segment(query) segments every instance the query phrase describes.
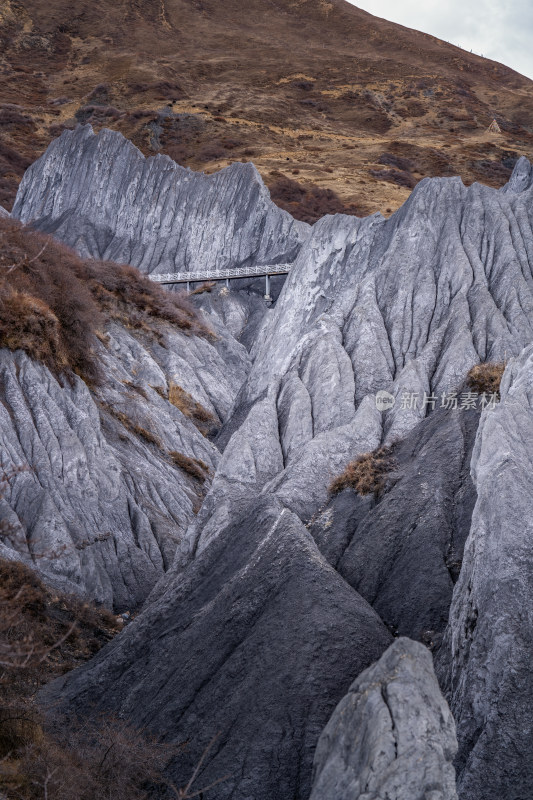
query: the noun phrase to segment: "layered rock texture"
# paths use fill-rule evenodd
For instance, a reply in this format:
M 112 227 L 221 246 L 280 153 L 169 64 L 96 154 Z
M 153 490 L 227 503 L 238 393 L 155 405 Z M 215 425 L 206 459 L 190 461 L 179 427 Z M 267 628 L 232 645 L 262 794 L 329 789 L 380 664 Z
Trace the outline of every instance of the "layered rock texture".
M 314 782 L 310 800 L 366 800 L 370 798 L 386 798 L 392 800 L 457 800 L 453 759 L 457 750 L 454 720 L 441 694 L 434 671 L 431 655 L 423 645 L 401 637 L 391 645 L 376 664 L 366 670 L 355 680 L 346 696 L 339 703 L 319 740 L 314 761 Z
M 220 456 L 216 448 L 168 398 L 169 386 L 177 383 L 223 420 L 232 402 L 231 376 L 237 385 L 247 367 L 246 350 L 234 350 L 235 366 L 227 365 L 213 344 L 167 328 L 164 345 L 145 336 L 136 336 L 116 323 L 108 327 L 107 347 L 101 346 L 100 358 L 108 380 L 93 394 L 80 378 L 63 382 L 19 350 L 14 354 L 0 351 L 0 440 L 4 465 L 8 471 L 14 467 L 30 467 L 12 478 L 1 501 L 11 531 L 3 540 L 1 553 L 8 556 L 11 549 L 32 562 L 60 589 L 79 593 L 121 610 L 137 607 L 172 560 L 176 549 L 205 492 L 205 484 L 181 469 L 172 458 L 174 452 L 202 462 L 213 474 Z M 201 481 L 210 481 L 207 471 Z
M 25 175 L 12 215 L 60 238 L 86 256 L 125 259 L 147 273 L 192 268 L 194 264 L 218 266 L 291 262 L 291 270 L 274 307 L 267 309 L 252 288 L 213 291 L 194 299 L 219 338 L 215 341 L 168 334 L 163 346 L 141 342 L 124 329 L 109 329 L 112 345 L 102 355 L 108 380 L 98 396 L 79 381 L 65 389 L 23 355 L 3 351 L 11 406 L 6 412 L 7 447 L 36 470 L 39 487 L 51 485 L 61 510 L 71 501 L 80 516 L 87 485 L 96 515 L 83 536 L 112 524 L 155 569 L 112 554 L 89 562 L 86 586 L 106 585 L 103 600 L 127 597 L 141 572 L 144 583 L 135 600 L 161 575 L 138 619 L 91 663 L 48 688 L 45 700 L 72 713 L 115 712 L 171 741 L 190 740 L 189 748 L 168 769 L 174 783 L 186 783 L 207 744 L 219 734 L 200 775 L 203 786 L 228 775 L 211 796 L 237 800 L 309 797 L 314 749 L 329 715 L 361 671 L 381 656 L 396 633 L 426 642 L 438 655 L 443 684 L 458 720 L 460 799 L 486 800 L 482 772 L 493 775 L 494 795 L 506 785 L 519 798 L 529 796 L 528 715 L 518 722 L 528 694 L 527 479 L 530 354 L 519 355 L 533 340 L 532 167 L 521 159 L 503 192 L 451 178 L 421 181 L 403 207 L 390 218 L 325 217 L 312 227 L 298 225 L 272 205 L 252 166 L 238 166 L 213 177 L 196 176 L 159 157 L 146 160 L 118 134 L 81 128 L 64 134 Z M 371 746 L 344 728 L 338 744 L 320 750 L 317 777 L 336 763 L 366 800 L 401 791 L 402 775 L 410 771 L 409 797 L 453 798 L 453 733 L 447 709 L 436 688 L 427 652 L 402 640 L 371 673 L 387 692 L 402 687 L 393 716 L 405 728 L 416 719 L 419 733 L 405 740 L 405 760 L 384 756 L 368 795 L 365 778 L 378 768 L 376 739 Z M 382 445 L 390 446 L 394 463 L 384 491 L 361 499 L 350 489 L 332 499 L 329 484 L 353 459 Z M 163 456 L 144 443 L 116 440 L 117 380 L 141 385 L 135 405 L 165 445 Z M 509 360 L 499 408 L 480 409 L 464 383 L 468 371 L 479 362 Z M 220 420 L 220 432 L 208 440 L 168 406 L 165 395 L 172 377 Z M 196 505 L 181 479 L 173 484 L 167 453 L 173 447 L 207 463 L 211 474 Z M 69 419 L 69 444 L 62 444 L 59 421 L 47 440 L 33 421 L 20 425 L 36 381 L 58 420 Z M 361 697 L 357 689 L 356 727 L 379 731 L 386 715 L 382 692 Z M 15 514 L 40 522 L 37 500 L 26 500 L 15 488 L 35 478 L 19 474 L 6 501 Z M 62 542 L 63 517 L 54 511 L 46 528 L 49 546 Z M 103 399 L 106 430 L 99 431 L 92 409 L 95 397 Z M 396 402 L 380 411 L 375 394 L 386 389 Z M 65 472 L 61 455 L 67 448 L 79 470 Z
M 530 700 L 533 689 L 530 656 L 533 640 L 530 599 L 533 585 L 533 567 L 531 553 L 532 520 L 529 510 L 532 490 L 531 447 L 533 428 L 533 351 L 530 346 L 508 367 L 502 386 L 502 403 L 495 411 L 482 417 L 472 463 L 472 471 L 478 495 L 459 579 L 454 592 L 449 624 L 439 660 L 439 670 L 457 722 L 460 747 L 458 762 L 459 797 L 470 798 L 529 797 L 533 783 L 533 772 L 531 747 L 533 724 Z

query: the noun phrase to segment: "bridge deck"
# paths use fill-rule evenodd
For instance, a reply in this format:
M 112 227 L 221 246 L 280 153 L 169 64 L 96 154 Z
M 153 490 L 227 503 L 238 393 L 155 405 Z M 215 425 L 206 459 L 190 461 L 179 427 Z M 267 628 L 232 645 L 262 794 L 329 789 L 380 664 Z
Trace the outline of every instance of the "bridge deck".
M 232 278 L 242 278 L 265 277 L 269 276 L 289 273 L 291 265 L 287 264 L 281 264 L 277 265 L 267 265 L 256 267 L 246 267 L 222 270 L 213 270 L 194 272 L 185 272 L 161 274 L 152 274 L 147 276 L 153 281 L 163 284 L 188 283 L 202 281 L 207 281 L 228 280 Z

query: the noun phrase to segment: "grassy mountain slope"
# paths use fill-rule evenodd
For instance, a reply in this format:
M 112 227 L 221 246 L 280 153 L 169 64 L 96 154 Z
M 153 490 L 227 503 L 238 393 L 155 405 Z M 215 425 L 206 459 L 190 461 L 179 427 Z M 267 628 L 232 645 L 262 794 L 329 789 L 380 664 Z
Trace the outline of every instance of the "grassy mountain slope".
M 23 170 L 63 128 L 82 122 L 119 129 L 146 153 L 164 152 L 194 169 L 215 170 L 235 160 L 253 160 L 271 187 L 275 199 L 302 219 L 312 220 L 326 212 L 345 209 L 359 214 L 396 209 L 421 177 L 460 174 L 465 182 L 479 180 L 497 186 L 505 182 L 517 154 L 530 154 L 533 144 L 533 82 L 505 67 L 418 32 L 379 19 L 340 0 L 130 0 L 4 0 L 0 12 L 0 203 L 9 208 Z M 503 133 L 486 134 L 491 119 L 497 118 Z

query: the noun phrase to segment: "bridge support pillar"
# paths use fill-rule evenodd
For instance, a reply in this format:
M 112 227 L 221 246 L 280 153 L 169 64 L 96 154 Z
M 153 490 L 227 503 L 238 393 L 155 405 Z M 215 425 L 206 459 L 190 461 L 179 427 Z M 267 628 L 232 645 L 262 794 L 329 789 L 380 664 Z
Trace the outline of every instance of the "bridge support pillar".
M 226 283 L 225 281 L 226 288 L 230 289 L 230 279 L 228 278 L 226 278 Z
M 270 295 L 270 275 L 266 274 L 265 277 L 265 294 L 264 298 L 267 303 L 272 301 L 272 299 Z
M 186 284 L 187 292 L 188 294 L 190 291 L 190 283 L 188 280 Z

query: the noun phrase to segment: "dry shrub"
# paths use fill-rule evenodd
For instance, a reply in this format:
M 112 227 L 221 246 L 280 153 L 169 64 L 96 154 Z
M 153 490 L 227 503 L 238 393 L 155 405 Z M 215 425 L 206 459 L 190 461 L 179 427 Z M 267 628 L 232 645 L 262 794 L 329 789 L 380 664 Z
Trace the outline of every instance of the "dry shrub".
M 204 435 L 212 431 L 216 425 L 217 421 L 213 415 L 187 392 L 177 384 L 171 381 L 169 387 L 168 400 L 196 425 Z
M 11 210 L 14 197 L 18 187 L 18 183 L 24 172 L 30 165 L 31 159 L 24 156 L 19 152 L 10 147 L 0 133 L 0 205 L 7 210 Z
M 101 332 L 107 318 L 112 317 L 131 327 L 154 331 L 154 319 L 169 322 L 187 333 L 212 338 L 213 334 L 201 320 L 198 313 L 182 294 L 167 292 L 131 266 L 80 259 L 74 252 L 50 237 L 39 234 L 13 220 L 0 218 L 0 347 L 23 350 L 57 374 L 75 372 L 89 382 L 97 382 L 99 378 L 95 333 Z
M 101 403 L 103 409 L 104 409 L 114 417 L 127 429 L 134 434 L 140 437 L 150 444 L 154 445 L 164 451 L 164 446 L 162 441 L 158 436 L 130 418 L 128 415 L 121 411 L 106 403 Z
M 17 796 L 26 800 L 40 800 L 43 796 L 51 800 L 144 800 L 151 796 L 151 791 L 163 783 L 163 770 L 181 746 L 162 744 L 123 721 L 107 718 L 102 718 L 94 723 L 69 727 L 67 736 L 54 737 L 50 734 L 44 734 L 39 743 L 30 743 L 16 754 L 9 779 L 12 786 L 17 788 Z
M 469 372 L 467 376 L 467 383 L 470 389 L 481 394 L 499 394 L 501 380 L 506 366 L 505 362 L 496 363 L 486 362 L 474 366 Z
M 69 355 L 58 318 L 43 301 L 25 292 L 16 290 L 7 285 L 0 296 L 0 306 L 2 313 L 0 333 L 2 345 L 12 350 L 23 349 L 33 358 L 44 363 L 48 366 L 61 371 L 69 367 Z
M 0 560 L 0 650 L 5 657 L 5 644 L 11 648 L 11 664 L 0 669 L 0 797 L 28 800 L 146 800 L 160 791 L 171 790 L 174 796 L 184 799 L 202 794 L 191 788 L 204 758 L 203 757 L 185 789 L 177 789 L 164 779 L 164 770 L 185 744 L 163 744 L 124 721 L 104 716 L 90 722 L 59 718 L 46 728 L 35 702 L 36 691 L 46 682 L 85 661 L 116 633 L 119 627 L 113 614 L 76 599 L 51 593 L 34 572 L 20 563 Z M 23 648 L 27 652 L 23 662 L 18 661 Z
M 150 83 L 131 83 L 129 86 L 130 94 L 135 94 L 148 92 L 158 99 L 165 100 L 172 100 L 173 103 L 186 96 L 185 92 L 179 83 L 163 80 Z
M 117 120 L 126 113 L 112 106 L 104 106 L 87 104 L 81 107 L 75 112 L 75 119 L 81 124 L 85 124 L 89 122 L 94 125 L 98 125 L 109 124 L 110 120 Z
M 122 382 L 124 386 L 128 387 L 130 389 L 134 392 L 138 394 L 146 400 L 150 399 L 149 398 L 147 393 L 143 386 L 134 382 L 130 380 L 123 380 Z
M 35 572 L 20 562 L 0 559 L 0 696 L 3 706 L 11 698 L 14 691 L 17 702 L 30 693 L 33 688 L 54 674 L 59 674 L 85 660 L 96 652 L 119 630 L 119 624 L 112 613 L 72 596 L 56 593 L 47 588 Z
M 138 424 L 134 424 L 132 428 L 134 433 L 142 438 L 147 442 L 156 446 L 162 449 L 163 445 L 161 439 L 156 435 L 146 429 L 142 426 Z
M 90 288 L 101 309 L 128 326 L 150 328 L 152 320 L 156 319 L 171 323 L 187 333 L 214 340 L 214 334 L 201 319 L 193 305 L 189 302 L 184 292 L 168 292 L 131 266 L 105 262 L 90 261 L 84 263 Z
M 394 468 L 391 448 L 381 447 L 374 451 L 363 454 L 348 464 L 344 472 L 333 480 L 329 488 L 330 494 L 336 494 L 347 488 L 352 488 L 361 496 L 373 494 L 378 498 L 386 487 L 387 477 Z
M 29 116 L 22 114 L 18 111 L 18 107 L 10 104 L 0 107 L 0 128 L 10 126 L 28 127 L 32 129 L 36 127 L 35 123 Z
M 73 370 L 89 380 L 97 380 L 98 372 L 94 351 L 94 330 L 101 322 L 101 316 L 88 288 L 80 278 L 83 272 L 83 262 L 70 251 L 49 237 L 44 237 L 31 231 L 14 221 L 0 219 L 0 345 L 13 349 L 22 349 L 57 373 Z
M 207 464 L 201 460 L 187 456 L 180 452 L 176 451 L 170 451 L 169 454 L 173 462 L 177 466 L 196 480 L 203 484 L 205 481 L 209 473 L 209 468 Z
M 88 94 L 87 99 L 95 103 L 101 104 L 105 104 L 109 103 L 111 89 L 109 84 L 101 83 L 94 87 L 94 89 Z
M 35 572 L 19 562 L 0 559 L 0 797 L 4 790 L 12 798 L 43 798 L 43 786 L 32 783 L 39 761 L 40 755 L 51 747 L 34 704 L 35 693 L 47 681 L 84 662 L 98 651 L 121 628 L 113 614 L 72 597 L 55 593 L 46 587 Z M 77 797 L 76 792 L 69 797 Z
M 38 717 L 29 703 L 19 705 L 5 706 L 0 706 L 0 752 L 1 758 L 7 758 L 12 753 L 26 747 L 42 744 L 44 737 L 43 730 Z M 0 788 L 2 785 L 2 774 L 0 769 Z
M 388 166 L 394 167 L 402 171 L 411 172 L 416 168 L 416 164 L 411 159 L 387 152 L 383 152 L 379 158 L 377 163 Z
M 165 778 L 165 772 L 171 762 L 186 746 L 188 742 L 174 743 L 162 742 L 122 720 L 106 716 L 84 723 L 57 719 L 54 732 L 43 730 L 38 715 L 33 711 L 33 730 L 28 729 L 28 739 L 0 763 L 0 789 L 10 791 L 9 796 L 21 800 L 124 800 L 148 800 L 154 797 L 174 797 L 178 800 L 201 798 L 214 787 L 227 780 L 229 776 L 223 776 L 203 787 L 198 778 L 218 735 L 213 738 L 198 761 L 186 786 L 179 788 Z

